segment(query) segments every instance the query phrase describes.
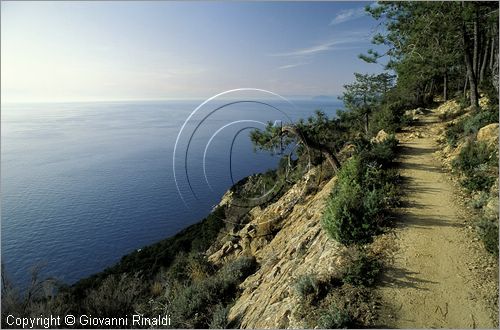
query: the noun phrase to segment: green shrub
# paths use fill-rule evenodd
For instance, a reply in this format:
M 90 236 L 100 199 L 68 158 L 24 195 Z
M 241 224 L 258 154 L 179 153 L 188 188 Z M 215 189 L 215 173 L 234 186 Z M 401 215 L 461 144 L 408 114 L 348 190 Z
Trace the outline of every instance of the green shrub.
M 487 204 L 489 196 L 485 191 L 481 191 L 478 195 L 474 197 L 470 203 L 471 206 L 476 209 L 480 209 L 484 207 Z
M 373 234 L 371 223 L 364 223 L 363 212 L 363 193 L 360 185 L 354 182 L 350 185 L 338 183 L 333 193 L 327 203 L 326 209 L 322 218 L 322 226 L 330 237 L 343 244 L 348 244 L 368 242 Z
M 295 288 L 299 296 L 303 299 L 307 298 L 309 296 L 314 296 L 318 295 L 319 291 L 319 282 L 317 278 L 313 275 L 304 275 L 300 277 L 299 277 L 296 282 L 295 284 Z
M 373 235 L 377 234 L 380 230 L 379 226 L 382 222 L 385 205 L 384 196 L 380 190 L 376 190 L 364 192 L 359 184 L 353 182 L 351 185 L 345 184 L 336 187 L 327 203 L 326 209 L 322 219 L 322 223 L 323 227 L 329 236 L 339 242 L 346 245 L 356 243 L 366 243 L 370 242 Z
M 459 122 L 453 124 L 449 124 L 447 127 L 446 134 L 446 140 L 449 145 L 455 148 L 460 138 L 462 137 L 463 133 L 463 121 L 459 121 Z
M 370 286 L 374 284 L 378 275 L 380 274 L 381 270 L 381 266 L 380 262 L 373 257 L 369 256 L 364 252 L 360 252 L 359 256 L 348 265 L 342 279 L 344 283 L 348 283 L 357 286 Z
M 490 166 L 496 166 L 498 161 L 498 156 L 496 150 L 492 150 L 483 142 L 470 142 L 466 144 L 452 164 L 454 168 L 460 170 L 464 175 L 464 179 L 462 179 L 461 184 L 470 191 L 481 190 L 488 190 L 493 184 L 495 179 L 490 170 Z
M 250 274 L 255 271 L 257 264 L 255 258 L 251 257 L 242 257 L 232 262 L 227 264 L 219 270 L 216 274 L 201 281 L 192 282 L 191 284 L 177 284 L 170 298 L 169 305 L 169 310 L 176 320 L 172 319 L 172 327 L 193 328 L 205 328 L 217 320 L 219 326 L 221 321 L 220 308 L 229 304 L 234 299 L 238 292 L 238 285 Z M 217 312 L 217 316 L 212 315 Z
M 463 127 L 463 132 L 466 136 L 472 134 L 476 134 L 479 130 L 481 128 L 489 124 L 493 123 L 498 122 L 498 113 L 491 111 L 481 110 L 473 115 L 468 117 L 464 120 Z
M 461 151 L 457 158 L 453 162 L 453 166 L 458 169 L 465 173 L 469 173 L 475 170 L 479 166 L 483 164 L 496 163 L 492 158 L 493 154 L 492 150 L 488 147 L 486 143 L 482 142 L 468 142 Z
M 413 121 L 413 116 L 409 114 L 403 113 L 400 118 L 401 123 L 400 126 L 403 127 L 411 125 Z
M 363 181 L 366 168 L 364 161 L 359 155 L 355 155 L 342 165 L 341 169 L 337 174 L 337 182 L 341 183 L 352 182 L 361 184 Z
M 231 187 L 233 194 L 233 200 L 231 204 L 243 208 L 251 208 L 257 205 L 261 207 L 265 207 L 271 203 L 277 201 L 294 184 L 303 177 L 309 167 L 309 157 L 304 157 L 296 159 L 288 155 L 284 155 L 280 159 L 277 169 L 255 174 L 244 178 Z M 313 164 L 319 163 L 323 159 L 322 154 L 311 149 L 309 155 Z M 319 159 L 314 160 L 315 156 Z
M 496 111 L 498 115 L 498 108 L 499 100 L 498 89 L 495 87 L 493 83 L 494 79 L 491 75 L 485 78 L 482 82 L 481 82 L 479 87 L 482 92 L 484 92 L 485 96 L 489 99 L 489 105 L 488 110 L 492 111 Z
M 380 232 L 391 207 L 399 204 L 399 195 L 395 184 L 399 178 L 394 169 L 388 169 L 396 155 L 397 141 L 394 136 L 390 137 L 381 143 L 370 143 L 362 139 L 355 140 L 357 154 L 345 163 L 337 175 L 337 182 L 327 203 L 322 219 L 322 226 L 329 236 L 342 244 L 365 243 L 371 241 L 372 236 Z
M 379 143 L 372 143 L 371 148 L 367 153 L 366 157 L 370 160 L 376 162 L 385 168 L 390 166 L 395 158 L 397 149 L 398 141 L 394 135 L 390 135 L 387 139 Z
M 221 304 L 219 304 L 215 306 L 212 316 L 212 319 L 209 325 L 210 330 L 211 329 L 224 329 L 228 328 L 229 324 L 228 319 L 228 315 L 230 308 L 229 306 L 224 306 Z
M 192 280 L 196 278 L 202 278 L 210 275 L 214 272 L 214 268 L 212 264 L 207 260 L 205 256 L 198 252 L 199 253 L 192 252 L 188 254 L 184 252 L 180 252 L 174 259 L 174 260 L 167 269 L 165 273 L 169 279 L 188 283 Z
M 131 276 L 124 274 L 120 276 L 116 275 L 112 275 L 108 277 L 95 289 L 90 292 L 84 301 L 84 310 L 89 314 L 94 316 L 111 317 L 122 317 L 127 314 L 134 312 L 136 303 L 139 298 L 145 294 L 145 288 L 142 279 L 138 276 Z
M 457 100 L 458 103 L 461 109 L 465 109 L 466 108 L 470 105 L 470 101 L 465 95 L 461 94 L 460 95 Z
M 363 208 L 364 212 L 363 217 L 366 219 L 371 219 L 370 223 L 371 222 L 376 225 L 381 224 L 383 219 L 382 217 L 386 208 L 385 191 L 382 189 L 375 189 L 370 191 L 366 191 L 363 197 Z M 367 224 L 363 223 L 363 229 L 368 229 L 371 227 Z
M 498 219 L 492 219 L 494 220 L 486 219 L 482 219 L 477 226 L 479 234 L 487 251 L 488 251 L 498 257 L 499 253 L 499 241 L 498 237 L 499 233 Z
M 395 133 L 401 128 L 410 124 L 412 120 L 412 117 L 405 114 L 406 109 L 414 108 L 413 104 L 409 104 L 397 98 L 391 100 L 387 99 L 386 102 L 379 111 L 375 111 L 372 115 L 370 126 L 371 124 L 370 131 L 372 134 L 376 134 L 381 129 L 389 133 Z
M 365 187 L 365 191 L 379 190 L 380 196 L 386 209 L 399 205 L 400 197 L 397 185 L 401 179 L 397 169 L 384 169 L 379 166 L 367 166 L 364 177 L 363 186 Z
M 36 264 L 30 268 L 30 280 L 25 287 L 21 288 L 14 284 L 6 273 L 4 265 L 2 263 L 1 272 L 1 279 L 2 283 L 1 292 L 1 319 L 0 328 L 16 328 L 16 325 L 10 326 L 6 322 L 6 318 L 10 315 L 14 315 L 17 317 L 38 317 L 41 315 L 64 315 L 69 313 L 69 311 L 76 310 L 75 302 L 62 290 L 66 286 L 57 280 L 51 277 L 44 277 L 42 272 L 45 266 L 42 264 Z M 57 291 L 58 295 L 54 295 Z
M 450 146 L 455 147 L 460 139 L 470 135 L 476 134 L 480 128 L 492 123 L 498 122 L 498 107 L 493 107 L 483 110 L 478 110 L 473 113 L 469 116 L 465 117 L 453 124 L 451 124 L 447 127 L 446 136 L 447 142 Z
M 470 192 L 475 191 L 485 191 L 489 190 L 492 185 L 494 184 L 495 178 L 491 176 L 491 173 L 487 170 L 487 166 L 483 164 L 476 168 L 460 181 L 461 185 Z
M 370 130 L 372 134 L 375 134 L 382 129 L 387 132 L 394 133 L 401 127 L 402 123 L 402 116 L 404 115 L 399 109 L 395 109 L 389 106 L 384 106 L 380 111 L 376 111 L 372 116 L 371 121 L 371 125 Z
M 390 209 L 401 205 L 401 193 L 398 185 L 401 179 L 400 174 L 395 171 L 385 171 L 386 178 L 392 181 L 385 181 L 384 185 L 380 188 L 383 192 L 383 194 L 385 209 L 384 213 L 389 216 Z
M 350 314 L 347 312 L 338 308 L 333 302 L 328 308 L 321 309 L 319 312 L 318 322 L 317 326 L 322 329 L 342 329 L 351 327 L 353 324 L 353 320 Z
M 375 163 L 384 168 L 384 169 L 390 167 L 397 154 L 397 149 L 398 141 L 392 133 L 384 141 L 380 142 L 371 142 L 363 138 L 354 139 L 353 143 L 356 147 L 356 154 L 364 164 Z
M 230 281 L 240 281 L 244 279 L 256 271 L 258 265 L 255 257 L 251 256 L 242 256 L 234 261 L 227 264 L 220 270 L 222 276 Z

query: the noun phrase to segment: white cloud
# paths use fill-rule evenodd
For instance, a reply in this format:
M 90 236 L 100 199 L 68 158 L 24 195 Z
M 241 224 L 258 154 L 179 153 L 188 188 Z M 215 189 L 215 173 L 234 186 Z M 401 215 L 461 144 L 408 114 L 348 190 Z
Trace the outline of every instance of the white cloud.
M 281 53 L 273 54 L 270 55 L 273 56 L 292 56 L 311 55 L 320 52 L 331 50 L 333 46 L 339 43 L 338 41 L 333 41 L 329 42 L 326 42 L 322 44 L 317 45 L 310 47 L 299 49 L 293 51 Z
M 301 62 L 302 63 L 296 63 L 284 65 L 277 68 L 278 69 L 282 70 L 284 69 L 288 69 L 300 66 L 307 64 L 309 63 L 305 63 Z
M 365 9 L 364 7 L 360 7 L 358 8 L 354 8 L 340 11 L 332 20 L 329 25 L 336 25 L 349 21 L 359 18 L 365 15 L 366 14 Z
M 317 53 L 330 51 L 338 49 L 346 49 L 345 44 L 350 44 L 362 41 L 367 37 L 362 34 L 357 32 L 352 32 L 347 36 L 346 36 L 341 39 L 333 40 L 329 41 L 309 47 L 297 49 L 292 51 L 280 53 L 271 54 L 268 56 L 297 56 L 295 57 L 304 56 L 308 56 L 317 54 Z

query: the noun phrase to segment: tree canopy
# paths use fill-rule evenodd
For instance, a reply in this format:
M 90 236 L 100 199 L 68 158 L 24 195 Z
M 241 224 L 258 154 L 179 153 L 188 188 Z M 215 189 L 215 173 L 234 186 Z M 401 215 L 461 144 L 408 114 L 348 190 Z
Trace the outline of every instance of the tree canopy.
M 382 55 L 372 48 L 365 54 L 361 54 L 360 58 L 371 63 L 379 62 L 383 58 L 387 58 L 385 65 L 386 69 L 395 70 L 398 88 L 402 89 L 418 103 L 423 103 L 440 88 L 445 101 L 449 96 L 450 88 L 457 92 L 468 90 L 471 106 L 478 106 L 478 90 L 481 83 L 495 84 L 498 79 L 498 2 L 459 2 L 455 1 L 429 2 L 415 2 L 391 1 L 389 2 L 379 2 L 377 6 L 367 7 L 367 11 L 377 20 L 381 22 L 383 32 L 376 33 L 372 41 L 374 45 L 384 45 L 389 49 Z

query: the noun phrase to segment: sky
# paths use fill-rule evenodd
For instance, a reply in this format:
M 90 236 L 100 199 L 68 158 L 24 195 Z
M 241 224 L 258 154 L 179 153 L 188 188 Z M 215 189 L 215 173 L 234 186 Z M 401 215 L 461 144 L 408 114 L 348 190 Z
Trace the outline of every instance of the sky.
M 203 99 L 230 89 L 249 87 L 264 89 L 289 97 L 332 96 L 341 94 L 343 85 L 353 80 L 353 72 L 372 73 L 381 72 L 381 65 L 364 63 L 357 55 L 373 47 L 370 42 L 378 23 L 364 12 L 364 7 L 371 2 L 165 2 L 158 1 L 144 2 L 123 1 L 95 2 L 9 2 L 1 1 L 1 102 L 137 100 L 158 99 Z

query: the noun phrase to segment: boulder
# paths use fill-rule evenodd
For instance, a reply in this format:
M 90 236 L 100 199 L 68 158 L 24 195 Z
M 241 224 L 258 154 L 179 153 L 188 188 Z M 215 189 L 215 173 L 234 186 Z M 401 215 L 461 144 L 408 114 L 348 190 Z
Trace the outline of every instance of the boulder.
M 489 97 L 483 96 L 479 99 L 479 104 L 480 108 L 484 109 L 488 107 L 489 107 L 490 103 L 489 99 L 487 98 Z
M 249 211 L 250 216 L 254 219 L 258 217 L 262 212 L 262 210 L 260 206 L 256 206 Z
M 371 142 L 380 143 L 388 139 L 389 138 L 389 134 L 384 131 L 385 130 L 380 130 L 377 134 L 376 136 L 371 139 Z
M 463 111 L 462 110 L 459 104 L 456 100 L 452 100 L 445 102 L 439 106 L 436 110 L 436 112 L 438 115 L 450 117 L 450 116 L 454 116 L 459 114 Z
M 476 139 L 479 141 L 485 142 L 490 146 L 494 146 L 498 147 L 499 137 L 499 124 L 497 123 L 492 123 L 494 124 L 490 124 L 483 127 L 478 131 Z
M 347 144 L 349 145 L 344 146 L 338 154 L 339 157 L 344 158 L 348 158 L 352 156 L 355 153 L 356 149 L 355 145 L 351 144 Z
M 484 208 L 484 212 L 486 216 L 490 218 L 494 218 L 498 217 L 499 211 L 499 203 L 497 195 L 489 199 Z
M 421 107 L 420 107 L 416 109 L 414 109 L 414 114 L 417 115 L 422 115 L 424 114 L 426 109 L 425 109 Z
M 425 112 L 424 111 L 425 109 L 418 107 L 420 108 L 405 111 L 405 116 L 411 118 L 412 121 L 416 121 L 418 120 L 420 115 L 424 115 Z

